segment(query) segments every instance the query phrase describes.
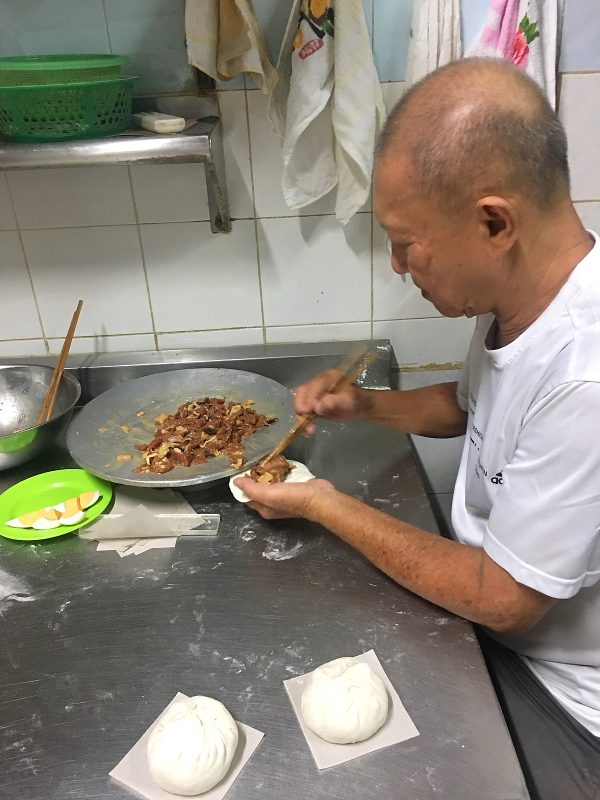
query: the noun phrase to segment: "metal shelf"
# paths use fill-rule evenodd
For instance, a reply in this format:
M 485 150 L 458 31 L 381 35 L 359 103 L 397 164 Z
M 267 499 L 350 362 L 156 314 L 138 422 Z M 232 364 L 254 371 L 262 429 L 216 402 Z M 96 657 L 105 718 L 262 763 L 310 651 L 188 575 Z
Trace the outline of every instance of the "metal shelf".
M 204 163 L 211 227 L 212 232 L 229 232 L 231 228 L 224 167 L 222 125 L 218 116 L 209 116 L 201 119 L 191 127 L 180 133 L 171 135 L 149 133 L 145 131 L 133 130 L 108 138 L 48 143 L 22 143 L 9 141 L 0 137 L 0 170 L 28 169 L 104 165 L 159 164 L 164 163 Z

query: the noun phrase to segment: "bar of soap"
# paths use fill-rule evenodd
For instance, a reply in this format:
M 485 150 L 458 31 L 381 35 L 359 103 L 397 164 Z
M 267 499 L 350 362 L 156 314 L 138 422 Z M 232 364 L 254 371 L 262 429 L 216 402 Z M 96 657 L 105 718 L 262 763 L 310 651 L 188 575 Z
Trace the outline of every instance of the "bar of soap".
M 132 121 L 139 127 L 157 133 L 177 133 L 184 130 L 186 123 L 184 118 L 159 112 L 151 111 L 138 113 L 132 115 Z

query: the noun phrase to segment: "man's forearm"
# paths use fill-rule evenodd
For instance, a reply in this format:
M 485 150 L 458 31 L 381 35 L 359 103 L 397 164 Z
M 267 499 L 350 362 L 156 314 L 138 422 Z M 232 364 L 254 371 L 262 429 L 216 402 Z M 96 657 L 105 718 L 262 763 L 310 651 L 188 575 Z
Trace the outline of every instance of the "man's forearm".
M 397 391 L 362 390 L 368 399 L 365 410 L 360 418 L 368 421 L 383 424 L 408 433 L 440 438 L 454 437 L 464 434 L 466 429 L 467 414 L 459 408 L 456 397 L 456 382 L 433 385 L 413 390 Z
M 320 523 L 358 550 L 374 564 L 399 584 L 431 602 L 467 619 L 498 631 L 513 633 L 528 629 L 540 619 L 551 604 L 551 600 L 519 584 L 480 549 L 454 542 L 392 518 L 351 497 L 339 493 L 324 493 L 317 499 L 311 519 Z

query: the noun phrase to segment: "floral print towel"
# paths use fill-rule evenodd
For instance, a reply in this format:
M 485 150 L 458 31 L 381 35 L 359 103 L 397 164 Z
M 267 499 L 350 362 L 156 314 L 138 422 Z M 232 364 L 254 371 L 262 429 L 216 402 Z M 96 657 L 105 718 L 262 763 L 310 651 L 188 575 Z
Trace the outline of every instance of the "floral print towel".
M 558 16 L 558 0 L 492 0 L 487 21 L 479 37 L 466 52 L 466 56 L 494 56 L 504 58 L 529 74 L 544 88 L 552 105 L 555 106 L 555 94 Z

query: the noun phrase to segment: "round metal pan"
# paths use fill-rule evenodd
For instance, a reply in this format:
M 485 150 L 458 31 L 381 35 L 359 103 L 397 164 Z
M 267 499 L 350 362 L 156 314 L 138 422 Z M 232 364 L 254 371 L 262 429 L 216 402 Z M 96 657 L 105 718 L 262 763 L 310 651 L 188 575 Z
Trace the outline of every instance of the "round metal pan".
M 156 427 L 155 419 L 162 413 L 173 414 L 182 403 L 204 397 L 221 397 L 230 402 L 253 400 L 258 413 L 277 416 L 276 422 L 245 438 L 243 442 L 246 452 L 246 465 L 253 465 L 268 454 L 288 431 L 295 419 L 292 393 L 278 382 L 256 374 L 232 369 L 196 368 L 169 371 L 151 375 L 117 385 L 86 404 L 73 420 L 67 433 L 67 446 L 72 457 L 80 466 L 95 475 L 118 484 L 147 487 L 181 487 L 207 483 L 228 477 L 238 472 L 225 457 L 209 458 L 205 464 L 187 467 L 177 467 L 165 474 L 134 472 L 142 455 L 135 445 L 148 443 L 153 438 Z M 131 454 L 131 460 L 118 460 L 118 456 Z

